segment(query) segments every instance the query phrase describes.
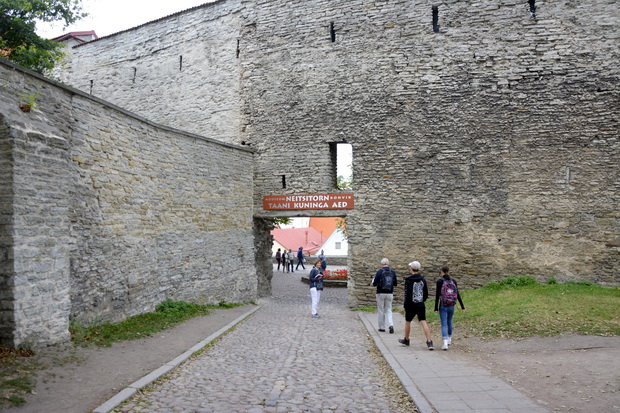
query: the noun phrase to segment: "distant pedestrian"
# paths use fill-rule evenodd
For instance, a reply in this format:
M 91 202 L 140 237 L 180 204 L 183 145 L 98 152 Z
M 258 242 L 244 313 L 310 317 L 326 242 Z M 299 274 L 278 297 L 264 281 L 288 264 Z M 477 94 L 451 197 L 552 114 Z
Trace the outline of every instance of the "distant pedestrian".
M 285 248 L 284 250 L 281 257 L 282 263 L 282 271 L 285 272 L 286 270 L 287 274 L 289 272 L 288 263 L 288 254 Z
M 321 260 L 321 268 L 324 272 L 325 271 L 327 266 L 326 257 L 324 253 L 324 250 L 321 250 L 321 253 L 316 257 Z
M 300 266 L 300 264 L 305 271 L 304 260 L 303 247 L 300 246 L 297 252 L 297 260 L 298 260 L 296 268 L 294 268 L 298 270 L 299 266 Z
M 386 257 L 381 260 L 382 268 L 377 271 L 371 284 L 376 287 L 376 297 L 378 316 L 378 332 L 385 332 L 386 318 L 390 334 L 394 333 L 392 308 L 393 302 L 393 288 L 397 285 L 396 272 L 389 267 L 389 261 Z
M 405 317 L 406 321 L 404 338 L 397 341 L 409 347 L 410 343 L 410 336 L 411 322 L 416 315 L 426 337 L 426 344 L 429 350 L 434 349 L 430 334 L 430 330 L 426 321 L 426 313 L 425 302 L 428 297 L 428 287 L 426 281 L 420 272 L 421 265 L 418 261 L 414 261 L 408 264 L 411 275 L 405 279 L 405 292 L 404 307 L 406 312 Z
M 318 259 L 314 262 L 314 266 L 311 270 L 309 275 L 309 279 L 311 300 L 311 316 L 314 318 L 320 318 L 318 312 L 318 308 L 320 300 L 321 291 L 323 290 L 323 274 L 320 268 L 322 262 Z
M 295 255 L 292 250 L 293 249 L 289 249 L 288 256 L 288 264 L 291 272 L 294 272 L 294 261 Z
M 450 275 L 448 266 L 442 266 L 440 270 L 441 278 L 436 281 L 436 291 L 434 311 L 439 312 L 441 323 L 441 327 L 443 342 L 442 349 L 446 351 L 451 343 L 451 339 L 453 328 L 453 323 L 452 323 L 456 301 L 460 304 L 462 311 L 466 311 L 456 282 Z
M 280 268 L 282 257 L 281 248 L 278 248 L 276 253 L 275 256 L 277 263 L 277 270 L 281 269 Z

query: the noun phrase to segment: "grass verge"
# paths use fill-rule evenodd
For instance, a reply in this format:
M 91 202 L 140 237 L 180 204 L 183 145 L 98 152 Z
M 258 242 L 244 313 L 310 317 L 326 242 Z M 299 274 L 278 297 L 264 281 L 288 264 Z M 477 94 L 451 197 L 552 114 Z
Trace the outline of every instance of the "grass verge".
M 565 334 L 613 336 L 620 335 L 620 289 L 605 287 L 585 282 L 559 284 L 554 282 L 543 284 L 530 277 L 510 277 L 499 282 L 492 282 L 479 289 L 460 291 L 467 311 L 461 312 L 458 303 L 455 312 L 455 324 L 469 335 L 484 339 L 507 338 L 517 339 L 533 336 L 551 336 Z M 427 305 L 427 317 L 429 323 L 439 328 L 440 324 L 438 314 L 428 310 L 432 305 Z

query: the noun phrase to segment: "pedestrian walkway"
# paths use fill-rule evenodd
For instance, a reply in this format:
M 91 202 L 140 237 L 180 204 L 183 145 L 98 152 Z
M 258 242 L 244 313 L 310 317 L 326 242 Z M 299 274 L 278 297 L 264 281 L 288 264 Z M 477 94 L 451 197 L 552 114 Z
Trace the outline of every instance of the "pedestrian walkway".
M 427 349 L 423 332 L 417 321 L 411 322 L 410 347 L 401 344 L 396 340 L 402 336 L 405 320 L 402 314 L 394 312 L 395 335 L 377 331 L 377 315 L 372 313 L 360 313 L 360 317 L 382 354 L 395 372 L 418 407 L 421 413 L 442 412 L 440 413 L 463 412 L 524 413 L 542 413 L 549 412 L 500 379 L 492 376 L 488 371 L 471 362 L 456 357 L 449 351 L 441 351 L 440 344 L 433 352 Z M 453 345 L 459 345 L 456 341 Z
M 241 318 L 195 346 L 186 353 L 121 392 L 93 412 L 261 412 L 402 412 L 395 394 L 385 387 L 378 373 L 380 362 L 371 356 L 369 334 L 398 376 L 421 412 L 547 412 L 513 388 L 475 365 L 451 359 L 449 351 L 427 351 L 421 335 L 412 324 L 412 345 L 408 348 L 396 342 L 404 323 L 402 315 L 394 313 L 396 334 L 378 333 L 376 327 L 376 314 L 352 311 L 347 307 L 346 288 L 329 288 L 323 291 L 319 308 L 320 319 L 310 318 L 309 286 L 299 280 L 310 271 L 308 265 L 305 270 L 286 273 L 274 271 L 273 296 L 259 301 L 260 307 L 245 319 Z M 166 379 L 151 386 L 141 394 L 135 393 L 166 373 Z M 205 352 L 189 357 L 209 343 Z

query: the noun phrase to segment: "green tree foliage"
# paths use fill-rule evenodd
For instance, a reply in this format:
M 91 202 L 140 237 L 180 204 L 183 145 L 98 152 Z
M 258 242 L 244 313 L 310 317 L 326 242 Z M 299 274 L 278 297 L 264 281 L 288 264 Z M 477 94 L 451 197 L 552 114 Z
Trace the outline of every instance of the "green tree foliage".
M 0 0 L 0 55 L 18 64 L 41 74 L 47 74 L 64 55 L 61 44 L 38 36 L 35 31 L 37 21 L 47 22 L 64 21 L 65 27 L 86 16 L 81 10 L 80 0 Z

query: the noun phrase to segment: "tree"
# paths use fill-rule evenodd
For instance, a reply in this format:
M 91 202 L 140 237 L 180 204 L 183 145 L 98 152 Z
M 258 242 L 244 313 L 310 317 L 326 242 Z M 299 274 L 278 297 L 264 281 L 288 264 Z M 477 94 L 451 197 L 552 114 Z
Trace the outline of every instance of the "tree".
M 35 31 L 37 21 L 47 22 L 64 21 L 65 27 L 86 16 L 86 14 L 81 12 L 82 8 L 80 4 L 81 0 L 0 0 L 0 55 L 18 64 L 41 74 L 45 74 L 52 70 L 54 66 L 64 55 L 63 44 L 39 37 Z

